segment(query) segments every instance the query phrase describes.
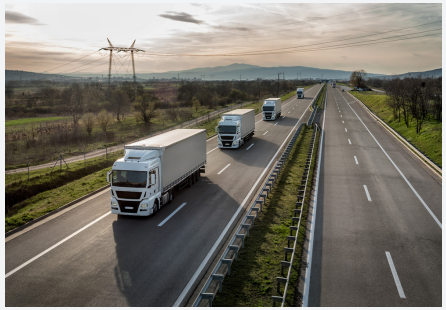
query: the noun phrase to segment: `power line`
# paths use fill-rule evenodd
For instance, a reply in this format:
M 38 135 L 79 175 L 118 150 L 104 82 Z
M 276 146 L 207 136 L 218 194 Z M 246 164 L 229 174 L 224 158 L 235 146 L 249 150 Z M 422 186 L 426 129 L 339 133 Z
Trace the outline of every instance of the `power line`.
M 99 51 L 97 50 L 87 55 L 80 58 L 74 60 L 67 63 L 51 69 L 41 72 L 42 73 L 48 72 L 56 69 L 67 65 L 79 60 L 80 60 L 89 56 Z

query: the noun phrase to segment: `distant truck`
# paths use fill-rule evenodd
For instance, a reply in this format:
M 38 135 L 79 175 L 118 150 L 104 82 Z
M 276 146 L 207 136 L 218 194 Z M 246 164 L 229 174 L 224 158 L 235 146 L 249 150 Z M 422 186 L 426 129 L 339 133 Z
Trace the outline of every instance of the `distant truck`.
M 174 199 L 174 189 L 179 190 L 186 186 L 191 187 L 200 177 L 200 173 L 205 171 L 206 157 L 206 129 L 178 129 L 124 146 L 124 157 L 117 160 L 113 165 L 112 170 L 107 173 L 107 181 L 111 183 L 111 213 L 116 214 L 138 216 L 146 216 L 154 214 L 162 207 Z
M 332 84 L 332 88 L 336 88 L 336 82 L 333 82 Z
M 262 112 L 263 118 L 263 120 L 275 120 L 281 116 L 281 98 L 268 98 L 270 99 L 265 99 L 262 108 L 263 114 Z
M 244 142 L 250 140 L 254 134 L 255 126 L 255 111 L 252 109 L 239 109 L 228 112 L 222 115 L 221 119 L 217 127 L 215 128 L 218 136 L 218 148 L 238 148 L 244 144 Z
M 304 99 L 304 88 L 298 88 L 296 92 L 297 99 Z

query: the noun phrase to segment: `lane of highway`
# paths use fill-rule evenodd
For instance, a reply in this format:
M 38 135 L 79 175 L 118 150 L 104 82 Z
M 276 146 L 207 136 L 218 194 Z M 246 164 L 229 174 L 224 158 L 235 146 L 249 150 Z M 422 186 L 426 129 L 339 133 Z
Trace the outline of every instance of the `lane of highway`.
M 172 306 L 189 281 L 253 186 L 265 167 L 293 127 L 308 108 L 310 101 L 322 85 L 318 85 L 305 93 L 310 97 L 304 100 L 290 99 L 283 104 L 283 112 L 288 115 L 275 122 L 259 122 L 256 126 L 256 136 L 238 150 L 216 150 L 216 138 L 207 141 L 208 162 L 205 175 L 191 188 L 179 192 L 173 203 L 160 210 L 156 216 L 145 218 L 127 217 L 108 215 L 47 253 L 6 278 L 6 305 L 14 306 Z M 89 223 L 109 212 L 109 191 L 104 191 L 78 206 L 27 232 L 7 239 L 5 269 L 7 273 L 66 238 Z M 256 121 L 262 118 L 258 115 Z
M 441 206 L 441 182 L 417 159 L 413 157 L 382 128 L 349 95 L 329 87 L 326 115 L 325 134 L 318 198 L 309 298 L 308 306 L 442 306 L 441 274 L 442 213 Z M 426 209 L 422 201 L 428 206 L 438 221 Z

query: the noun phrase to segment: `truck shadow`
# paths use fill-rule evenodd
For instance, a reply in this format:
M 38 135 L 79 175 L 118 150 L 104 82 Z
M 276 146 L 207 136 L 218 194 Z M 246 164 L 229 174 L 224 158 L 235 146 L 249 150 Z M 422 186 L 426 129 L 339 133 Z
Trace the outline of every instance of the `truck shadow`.
M 190 188 L 177 192 L 174 202 L 163 207 L 155 216 L 141 217 L 119 216 L 112 224 L 116 253 L 117 263 L 114 269 L 114 274 L 116 285 L 120 292 L 126 299 L 128 306 L 172 306 L 214 244 L 225 227 L 239 207 L 240 203 L 234 199 L 219 186 L 203 175 L 200 180 Z M 161 226 L 157 226 L 178 208 L 184 202 L 188 203 L 166 222 Z M 239 216 L 244 213 L 240 211 Z M 190 297 L 186 296 L 185 301 Z M 203 271 L 207 271 L 207 266 Z

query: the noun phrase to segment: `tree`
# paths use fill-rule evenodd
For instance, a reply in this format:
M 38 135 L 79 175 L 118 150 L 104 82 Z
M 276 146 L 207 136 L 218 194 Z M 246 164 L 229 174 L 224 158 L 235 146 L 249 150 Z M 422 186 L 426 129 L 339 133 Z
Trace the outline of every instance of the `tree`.
M 194 97 L 192 100 L 192 106 L 196 113 L 197 113 L 200 106 L 200 103 L 198 99 Z
M 145 92 L 142 96 L 138 96 L 135 101 L 133 105 L 134 111 L 135 109 L 135 114 L 137 121 L 142 121 L 146 124 L 148 124 L 153 117 L 155 117 L 156 113 L 156 102 L 154 96 L 151 95 Z
M 90 135 L 91 135 L 95 122 L 95 117 L 93 113 L 87 113 L 83 115 L 81 120 L 83 125 L 88 133 Z
M 14 87 L 13 83 L 9 82 L 8 82 L 5 87 L 5 96 L 7 97 L 10 102 L 12 97 L 12 96 L 14 92 Z
M 84 111 L 86 101 L 84 95 L 84 91 L 80 84 L 74 83 L 67 88 L 62 91 L 62 104 L 64 104 L 67 111 L 73 118 L 73 123 L 76 127 Z
M 110 96 L 109 101 L 112 111 L 116 114 L 117 120 L 119 123 L 120 121 L 120 115 L 122 115 L 128 108 L 130 104 L 130 101 L 128 96 L 126 92 L 125 92 L 121 89 L 117 89 L 110 92 Z
M 365 81 L 366 75 L 367 77 L 367 73 L 365 70 L 361 69 L 362 70 L 357 70 L 352 72 L 350 79 L 350 84 L 354 87 L 363 88 L 366 86 Z
M 104 108 L 96 117 L 96 120 L 101 129 L 105 132 L 106 132 L 107 128 L 108 125 L 113 122 L 113 115 L 105 110 Z

